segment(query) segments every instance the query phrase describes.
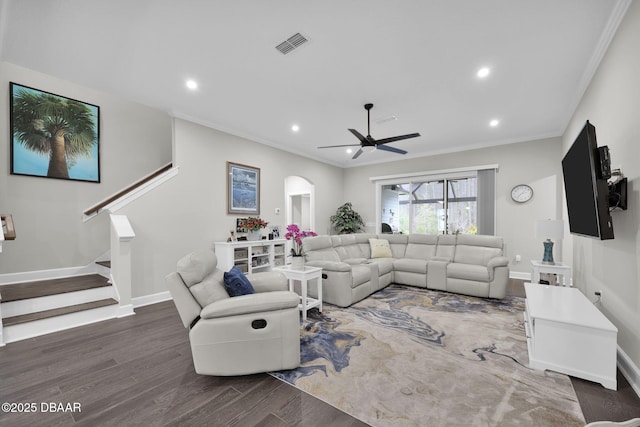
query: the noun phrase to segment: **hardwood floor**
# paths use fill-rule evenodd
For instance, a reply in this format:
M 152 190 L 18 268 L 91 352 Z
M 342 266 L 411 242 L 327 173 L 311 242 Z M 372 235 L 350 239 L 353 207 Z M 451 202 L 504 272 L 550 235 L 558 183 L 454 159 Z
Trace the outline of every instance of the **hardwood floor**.
M 115 319 L 10 344 L 0 349 L 0 402 L 12 402 L 19 404 L 36 403 L 36 413 L 0 413 L 0 425 L 50 426 L 55 425 L 118 425 L 171 426 L 175 425 L 258 426 L 365 426 L 362 422 L 315 398 L 265 374 L 237 377 L 211 377 L 194 374 L 187 333 L 183 327 L 173 303 L 169 301 L 137 309 L 135 316 Z M 606 419 L 621 421 L 640 415 L 640 400 L 620 374 L 618 392 L 613 392 L 589 381 L 573 380 L 587 422 Z M 50 403 L 70 404 L 69 411 L 53 411 Z M 80 411 L 73 411 L 73 403 L 80 404 Z M 514 292 L 519 290 L 516 282 Z
M 277 426 L 294 425 L 317 426 L 362 426 L 366 424 L 311 396 L 266 374 L 237 377 L 216 377 L 196 375 L 192 363 L 187 333 L 183 327 L 173 303 L 169 301 L 137 309 L 135 316 L 115 319 L 10 344 L 0 349 L 0 402 L 36 403 L 36 413 L 0 413 L 0 425 L 48 426 L 53 425 L 208 425 Z M 68 404 L 79 403 L 81 411 L 57 412 L 42 412 L 41 404 L 52 403 Z

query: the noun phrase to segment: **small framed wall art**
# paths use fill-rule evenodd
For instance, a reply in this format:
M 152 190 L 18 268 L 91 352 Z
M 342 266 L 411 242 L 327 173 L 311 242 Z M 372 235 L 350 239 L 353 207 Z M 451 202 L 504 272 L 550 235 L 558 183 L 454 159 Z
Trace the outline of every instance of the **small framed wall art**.
M 11 82 L 10 89 L 11 174 L 100 183 L 99 140 L 99 107 L 94 105 Z
M 229 162 L 227 162 L 227 210 L 229 214 L 260 214 L 260 169 L 255 167 Z

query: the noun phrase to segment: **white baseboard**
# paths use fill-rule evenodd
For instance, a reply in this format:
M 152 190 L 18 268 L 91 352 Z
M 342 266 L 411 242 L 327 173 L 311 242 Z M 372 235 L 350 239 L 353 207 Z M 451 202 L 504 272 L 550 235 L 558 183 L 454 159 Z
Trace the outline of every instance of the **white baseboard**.
M 640 370 L 623 350 L 618 346 L 617 351 L 617 364 L 619 369 L 631 386 L 639 398 L 640 396 Z
M 134 308 L 135 307 L 131 304 L 127 304 L 129 305 L 120 305 L 118 309 L 117 317 L 119 318 L 124 317 L 135 315 Z
M 3 285 L 36 281 L 78 276 L 93 274 L 97 274 L 97 268 L 90 264 L 86 266 L 72 267 L 56 269 L 32 271 L 26 272 L 0 274 L 0 285 Z
M 169 300 L 172 300 L 172 298 L 169 291 L 165 291 L 159 293 L 138 297 L 132 298 L 132 303 L 134 308 L 136 308 L 161 302 Z
M 509 276 L 509 278 L 523 280 L 529 282 L 531 281 L 531 273 L 523 272 L 518 272 L 510 271 Z

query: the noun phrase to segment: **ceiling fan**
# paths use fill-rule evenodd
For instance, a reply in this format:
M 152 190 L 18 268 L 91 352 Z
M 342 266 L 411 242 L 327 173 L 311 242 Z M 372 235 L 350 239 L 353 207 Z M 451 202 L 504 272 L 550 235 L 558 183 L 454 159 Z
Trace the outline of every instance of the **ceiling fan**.
M 420 133 L 415 133 L 403 135 L 376 140 L 370 134 L 370 111 L 373 106 L 373 103 L 368 103 L 363 106 L 367 110 L 368 130 L 366 138 L 355 129 L 347 129 L 360 140 L 360 144 L 349 144 L 343 145 L 323 146 L 317 148 L 334 148 L 339 147 L 360 146 L 360 148 L 351 159 L 357 159 L 364 151 L 370 149 L 371 151 L 378 149 L 405 155 L 407 151 L 385 145 L 384 144 L 420 136 Z

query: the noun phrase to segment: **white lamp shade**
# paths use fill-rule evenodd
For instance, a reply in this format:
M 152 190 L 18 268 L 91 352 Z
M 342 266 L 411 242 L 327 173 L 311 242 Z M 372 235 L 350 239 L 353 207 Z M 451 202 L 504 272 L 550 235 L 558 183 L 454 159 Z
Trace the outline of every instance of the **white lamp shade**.
M 564 234 L 564 220 L 548 220 L 537 220 L 535 224 L 535 233 L 537 238 L 557 240 L 563 238 Z

